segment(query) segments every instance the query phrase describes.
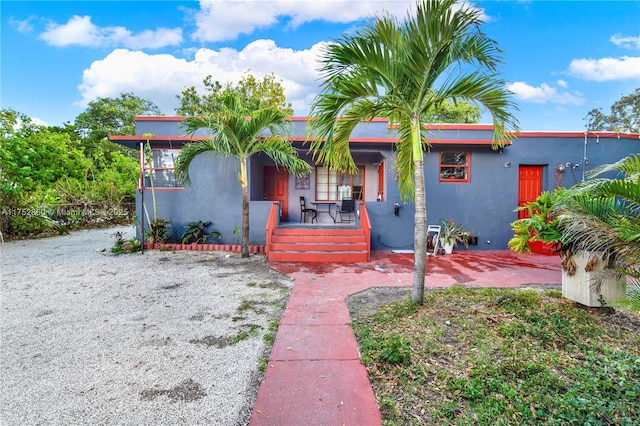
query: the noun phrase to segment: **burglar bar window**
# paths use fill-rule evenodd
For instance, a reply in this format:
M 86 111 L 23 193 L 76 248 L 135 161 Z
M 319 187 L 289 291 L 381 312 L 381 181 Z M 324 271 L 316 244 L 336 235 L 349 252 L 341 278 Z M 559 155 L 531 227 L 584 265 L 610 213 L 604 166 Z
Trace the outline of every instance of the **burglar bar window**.
M 469 182 L 470 160 L 470 152 L 440 152 L 440 182 L 454 182 L 456 183 Z

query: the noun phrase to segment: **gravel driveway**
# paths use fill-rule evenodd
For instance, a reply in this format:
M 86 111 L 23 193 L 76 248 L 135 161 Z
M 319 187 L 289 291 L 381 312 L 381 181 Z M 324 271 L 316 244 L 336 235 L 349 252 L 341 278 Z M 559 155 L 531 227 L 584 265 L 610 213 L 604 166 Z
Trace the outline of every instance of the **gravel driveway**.
M 149 251 L 144 254 L 113 255 L 109 252 L 116 230 L 133 237 L 133 227 L 120 227 L 76 232 L 66 236 L 36 240 L 6 242 L 0 245 L 0 376 L 1 388 L 0 425 L 197 425 L 242 425 L 248 422 L 261 376 L 258 365 L 269 355 L 262 340 L 270 324 L 279 319 L 293 283 L 291 279 L 267 267 L 264 256 L 254 255 L 248 259 L 225 252 L 173 252 Z

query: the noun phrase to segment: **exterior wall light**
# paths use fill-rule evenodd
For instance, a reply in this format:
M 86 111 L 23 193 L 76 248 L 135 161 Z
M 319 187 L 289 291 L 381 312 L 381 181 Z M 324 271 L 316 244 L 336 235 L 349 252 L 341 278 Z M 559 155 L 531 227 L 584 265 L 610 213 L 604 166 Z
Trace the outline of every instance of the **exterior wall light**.
M 556 164 L 556 166 L 555 168 L 558 173 L 563 173 L 565 169 L 565 166 L 562 164 Z

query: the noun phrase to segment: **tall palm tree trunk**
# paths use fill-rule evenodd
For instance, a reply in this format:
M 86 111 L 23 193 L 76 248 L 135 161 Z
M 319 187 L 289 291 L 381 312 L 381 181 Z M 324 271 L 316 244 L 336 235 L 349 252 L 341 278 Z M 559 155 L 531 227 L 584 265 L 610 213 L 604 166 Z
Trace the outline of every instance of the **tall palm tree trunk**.
M 248 183 L 247 168 L 247 159 L 242 159 L 240 163 L 241 170 L 240 173 L 240 181 L 242 189 L 242 257 L 244 258 L 249 257 L 249 252 L 248 248 L 249 242 L 249 202 Z
M 414 239 L 414 269 L 412 293 L 412 299 L 414 303 L 423 304 L 425 275 L 427 259 L 426 252 L 426 225 L 427 221 L 426 202 L 426 193 L 424 177 L 424 162 L 421 160 L 415 162 L 415 216 Z
M 249 240 L 249 201 L 248 186 L 242 186 L 242 257 L 249 257 L 249 252 L 248 248 Z
M 426 190 L 424 176 L 424 165 L 422 143 L 421 124 L 417 115 L 412 121 L 411 141 L 414 161 L 415 209 L 414 242 L 414 270 L 412 292 L 412 299 L 414 303 L 423 304 L 424 294 L 424 287 L 426 267 L 426 225 L 427 221 L 426 202 Z

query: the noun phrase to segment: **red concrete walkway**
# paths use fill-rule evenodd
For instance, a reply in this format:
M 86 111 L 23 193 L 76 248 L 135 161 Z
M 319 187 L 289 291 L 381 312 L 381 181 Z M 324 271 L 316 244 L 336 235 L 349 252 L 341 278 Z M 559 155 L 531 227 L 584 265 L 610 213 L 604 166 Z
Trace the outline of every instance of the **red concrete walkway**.
M 411 287 L 413 255 L 378 251 L 373 253 L 371 262 L 352 265 L 273 263 L 272 267 L 294 278 L 294 287 L 276 336 L 269 363 L 259 390 L 249 425 L 275 425 L 282 426 L 313 425 L 381 425 L 381 418 L 366 370 L 360 361 L 356 339 L 350 326 L 350 318 L 345 300 L 347 296 L 372 287 L 391 286 Z M 561 269 L 559 256 L 519 255 L 509 251 L 460 251 L 448 256 L 429 257 L 425 287 L 446 287 L 457 284 L 484 287 L 516 287 L 532 284 L 560 285 Z

